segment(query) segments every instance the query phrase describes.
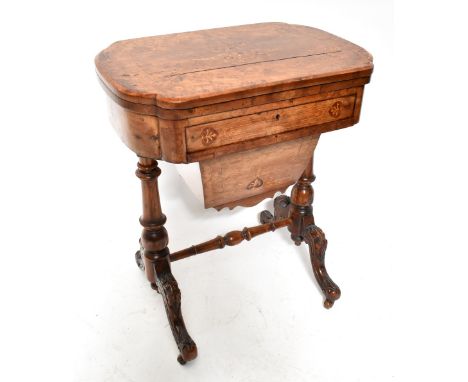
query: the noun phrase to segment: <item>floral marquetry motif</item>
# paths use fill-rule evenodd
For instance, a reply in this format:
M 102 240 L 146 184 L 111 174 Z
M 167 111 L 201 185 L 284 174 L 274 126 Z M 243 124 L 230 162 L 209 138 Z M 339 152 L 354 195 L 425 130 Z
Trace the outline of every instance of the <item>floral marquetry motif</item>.
M 202 131 L 201 136 L 201 140 L 203 144 L 203 145 L 208 146 L 213 143 L 216 139 L 218 135 L 218 133 L 215 129 L 211 128 L 206 128 Z
M 332 117 L 337 118 L 340 116 L 343 104 L 341 101 L 336 101 L 330 108 L 329 113 Z
M 255 188 L 257 188 L 262 187 L 264 182 L 263 181 L 261 178 L 258 177 L 256 178 L 248 184 L 246 188 L 249 190 Z

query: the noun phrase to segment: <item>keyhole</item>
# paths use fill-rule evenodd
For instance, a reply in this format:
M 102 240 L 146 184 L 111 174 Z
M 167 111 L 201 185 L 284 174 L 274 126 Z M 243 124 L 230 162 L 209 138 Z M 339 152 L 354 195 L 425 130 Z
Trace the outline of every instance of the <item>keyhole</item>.
M 276 114 L 275 119 L 278 120 L 280 119 L 280 114 Z

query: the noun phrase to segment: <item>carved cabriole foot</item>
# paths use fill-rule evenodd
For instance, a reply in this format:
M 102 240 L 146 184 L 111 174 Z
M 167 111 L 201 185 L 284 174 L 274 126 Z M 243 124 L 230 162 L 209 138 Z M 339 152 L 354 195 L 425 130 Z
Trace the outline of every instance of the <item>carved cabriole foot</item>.
M 179 363 L 183 364 L 197 357 L 197 347 L 186 330 L 181 311 L 181 294 L 176 281 L 171 272 L 169 259 L 168 236 L 164 225 L 166 218 L 161 210 L 157 180 L 161 172 L 155 160 L 140 157 L 136 174 L 141 180 L 142 187 L 143 213 L 139 221 L 143 227 L 140 242 L 140 250 L 135 255 L 138 266 L 145 271 L 147 277 L 152 287 L 162 295 L 169 323 L 180 353 L 178 357 Z
M 197 356 L 197 349 L 196 345 L 188 333 L 184 322 L 181 310 L 181 294 L 176 280 L 172 274 L 170 268 L 170 264 L 168 256 L 164 256 L 155 261 L 154 266 L 156 277 L 156 282 L 158 289 L 162 295 L 168 319 L 172 332 L 180 353 L 177 359 L 179 363 L 183 364 L 196 358 Z
M 320 228 L 314 225 L 306 227 L 303 234 L 304 240 L 309 246 L 310 257 L 314 274 L 317 281 L 321 289 L 325 296 L 324 307 L 328 309 L 332 307 L 335 301 L 340 297 L 341 293 L 339 288 L 329 276 L 325 267 L 325 254 L 327 246 L 327 241 L 323 232 Z
M 325 296 L 324 305 L 326 309 L 331 308 L 336 300 L 340 297 L 341 293 L 339 287 L 332 281 L 327 272 L 324 261 L 327 241 L 322 230 L 315 225 L 312 206 L 314 196 L 314 192 L 311 184 L 315 179 L 313 172 L 313 162 L 312 160 L 291 190 L 291 197 L 282 194 L 274 199 L 274 214 L 267 210 L 262 211 L 260 215 L 260 220 L 263 224 L 278 221 L 287 218 L 291 219 L 288 229 L 291 233 L 291 238 L 297 246 L 304 242 L 308 244 L 313 271 L 316 279 Z
M 304 171 L 297 183 L 292 187 L 291 196 L 290 217 L 293 219 L 290 228 L 292 240 L 298 245 L 304 240 L 309 246 L 310 255 L 313 271 L 316 279 L 325 296 L 324 305 L 326 309 L 333 307 L 334 301 L 339 298 L 341 293 L 339 288 L 330 278 L 326 270 L 324 260 L 327 243 L 323 231 L 315 225 L 312 206 L 314 195 L 314 191 L 311 184 L 315 179 L 313 172 L 313 158 L 310 163 Z

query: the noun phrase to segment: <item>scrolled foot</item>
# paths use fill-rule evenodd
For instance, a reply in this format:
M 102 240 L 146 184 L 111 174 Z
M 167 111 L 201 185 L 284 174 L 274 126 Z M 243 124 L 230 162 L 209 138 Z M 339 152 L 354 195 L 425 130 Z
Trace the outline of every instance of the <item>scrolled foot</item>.
M 327 299 L 325 299 L 323 304 L 326 309 L 330 309 L 334 304 L 334 301 Z
M 194 342 L 190 346 L 186 346 L 177 357 L 177 361 L 182 365 L 184 365 L 189 361 L 194 360 L 197 356 L 197 348 Z
M 188 333 L 182 316 L 181 307 L 181 294 L 177 282 L 172 274 L 170 270 L 169 264 L 166 259 L 161 259 L 159 264 L 155 264 L 156 278 L 156 283 L 159 291 L 162 295 L 169 323 L 175 340 L 180 353 L 177 359 L 180 364 L 183 364 L 196 358 L 197 356 L 197 346 Z
M 325 267 L 325 254 L 327 246 L 327 241 L 323 232 L 320 228 L 314 225 L 310 225 L 305 229 L 304 236 L 304 241 L 309 245 L 309 249 L 312 266 L 315 277 L 319 285 L 325 296 L 324 307 L 328 309 L 332 307 L 335 301 L 340 298 L 341 292 L 339 288 L 330 277 Z

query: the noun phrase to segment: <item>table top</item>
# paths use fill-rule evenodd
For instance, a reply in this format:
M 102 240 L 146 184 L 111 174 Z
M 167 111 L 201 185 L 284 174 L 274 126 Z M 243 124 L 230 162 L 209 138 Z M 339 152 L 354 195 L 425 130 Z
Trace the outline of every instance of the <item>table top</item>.
M 98 75 L 108 89 L 116 96 L 129 102 L 152 105 L 168 109 L 181 109 L 285 90 L 370 76 L 373 67 L 371 55 L 364 49 L 339 37 L 311 27 L 281 23 L 263 23 L 133 39 L 116 42 L 98 54 L 95 60 Z

